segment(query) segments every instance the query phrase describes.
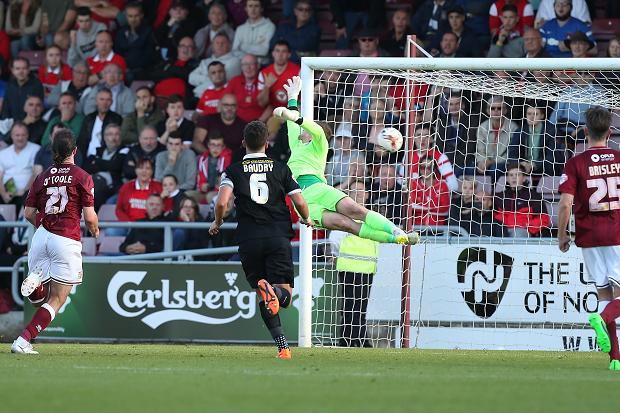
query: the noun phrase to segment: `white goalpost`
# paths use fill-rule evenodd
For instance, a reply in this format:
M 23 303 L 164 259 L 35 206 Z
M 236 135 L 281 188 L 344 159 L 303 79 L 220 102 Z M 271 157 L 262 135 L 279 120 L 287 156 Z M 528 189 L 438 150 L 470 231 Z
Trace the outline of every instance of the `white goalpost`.
M 585 272 L 579 248 L 573 245 L 567 254 L 560 253 L 556 243 L 558 188 L 564 162 L 586 148 L 583 112 L 592 105 L 600 105 L 614 112 L 610 147 L 620 149 L 620 93 L 620 59 L 375 58 L 317 57 L 302 59 L 302 117 L 329 123 L 334 131 L 326 174 L 328 182 L 404 229 L 420 231 L 422 243 L 409 247 L 382 243 L 375 254 L 342 252 L 344 234 L 300 228 L 299 276 L 296 291 L 299 295 L 299 346 L 353 346 L 486 349 L 593 350 L 597 347 L 587 324 L 587 314 L 597 309 L 597 295 Z M 380 149 L 375 137 L 384 126 L 399 129 L 404 137 L 403 148 L 393 153 Z M 341 258 L 368 263 L 368 274 L 353 274 L 337 261 Z

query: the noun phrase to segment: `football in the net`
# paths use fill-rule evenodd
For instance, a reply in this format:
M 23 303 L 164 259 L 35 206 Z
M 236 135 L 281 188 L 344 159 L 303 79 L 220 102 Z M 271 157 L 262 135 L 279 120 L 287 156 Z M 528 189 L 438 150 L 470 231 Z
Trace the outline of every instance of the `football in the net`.
M 391 152 L 395 152 L 401 149 L 403 142 L 403 137 L 399 130 L 395 128 L 391 127 L 387 127 L 382 129 L 377 138 L 377 142 L 381 147 L 387 151 Z

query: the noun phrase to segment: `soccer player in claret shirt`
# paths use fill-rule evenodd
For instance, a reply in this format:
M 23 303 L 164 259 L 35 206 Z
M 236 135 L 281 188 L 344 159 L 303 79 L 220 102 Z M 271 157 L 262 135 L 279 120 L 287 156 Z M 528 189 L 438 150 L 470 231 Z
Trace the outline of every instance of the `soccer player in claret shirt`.
M 301 88 L 301 77 L 295 76 L 284 85 L 288 98 L 288 108 L 280 107 L 274 109 L 273 114 L 278 118 L 286 121 L 288 132 L 288 140 L 291 152 L 288 164 L 301 188 L 303 196 L 308 204 L 312 220 L 320 227 L 347 232 L 360 237 L 384 243 L 408 244 L 414 245 L 420 240 L 417 232 L 406 233 L 382 215 L 358 204 L 343 192 L 328 185 L 324 173 L 326 166 L 331 130 L 327 124 L 319 123 L 300 117 L 297 107 L 297 101 Z
M 574 201 L 575 231 L 576 246 L 581 247 L 587 272 L 596 285 L 599 303 L 598 307 L 599 313 L 590 313 L 589 320 L 596 333 L 598 347 L 610 356 L 609 370 L 620 370 L 620 355 L 616 330 L 616 320 L 620 314 L 620 152 L 607 147 L 607 140 L 610 134 L 611 114 L 607 109 L 597 106 L 586 110 L 586 132 L 588 140 L 587 150 L 569 160 L 566 164 L 560 181 L 559 230 L 558 235 L 559 247 L 562 252 L 569 251 L 570 239 L 567 229 L 570 214 Z
M 265 155 L 268 132 L 266 125 L 259 121 L 252 121 L 244 127 L 243 140 L 247 152 L 242 161 L 231 164 L 222 175 L 219 192 L 215 207 L 215 219 L 209 231 L 212 236 L 218 233 L 230 198 L 234 193 L 238 225 L 236 233 L 242 265 L 248 281 L 260 298 L 259 305 L 260 313 L 278 348 L 278 357 L 282 359 L 291 359 L 291 353 L 283 331 L 278 313 L 280 308 L 287 308 L 292 301 L 293 274 L 292 250 L 290 243 L 293 233 L 290 212 L 285 200 L 286 194 L 290 197 L 300 216 L 300 222 L 312 226 L 307 205 L 302 196 L 299 186 L 294 180 L 290 169 L 284 164 L 277 162 Z
M 80 226 L 80 221 L 82 214 L 89 230 L 93 236 L 98 237 L 99 233 L 98 220 L 94 207 L 94 190 L 93 181 L 90 175 L 73 163 L 76 152 L 75 139 L 70 131 L 64 129 L 55 134 L 52 148 L 53 152 L 54 164 L 37 176 L 27 196 L 24 213 L 27 220 L 37 228 L 32 240 L 28 256 L 28 266 L 31 272 L 22 283 L 21 293 L 36 306 L 40 306 L 30 322 L 13 343 L 11 349 L 12 353 L 39 354 L 32 349 L 31 341 L 49 325 L 58 311 L 65 302 L 73 286 L 82 283 L 82 268 Z

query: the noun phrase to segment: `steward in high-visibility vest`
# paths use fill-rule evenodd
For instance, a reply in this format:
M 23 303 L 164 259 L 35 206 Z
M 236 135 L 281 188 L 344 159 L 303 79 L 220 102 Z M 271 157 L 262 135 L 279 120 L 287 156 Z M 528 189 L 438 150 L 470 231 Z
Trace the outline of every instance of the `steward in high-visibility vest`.
M 341 292 L 343 299 L 341 307 L 341 322 L 339 328 L 339 345 L 347 347 L 371 347 L 371 343 L 366 334 L 366 313 L 373 276 L 377 271 L 377 265 L 379 249 L 379 242 L 361 238 L 357 236 L 339 231 L 332 231 L 329 238 L 332 243 L 332 249 L 336 256 L 336 269 L 338 273 L 338 278 L 342 288 Z

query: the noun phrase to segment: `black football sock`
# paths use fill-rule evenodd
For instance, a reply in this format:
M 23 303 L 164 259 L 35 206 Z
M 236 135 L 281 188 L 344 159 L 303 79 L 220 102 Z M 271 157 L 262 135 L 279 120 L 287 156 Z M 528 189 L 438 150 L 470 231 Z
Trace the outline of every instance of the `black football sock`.
M 287 308 L 290 304 L 291 300 L 291 295 L 289 291 L 287 289 L 278 287 L 273 287 L 275 293 L 279 301 L 279 305 L 283 308 Z
M 263 301 L 259 301 L 259 307 L 262 318 L 279 350 L 283 348 L 288 348 L 288 344 L 284 336 L 279 315 L 272 316 L 268 311 Z

